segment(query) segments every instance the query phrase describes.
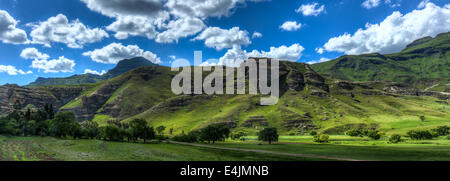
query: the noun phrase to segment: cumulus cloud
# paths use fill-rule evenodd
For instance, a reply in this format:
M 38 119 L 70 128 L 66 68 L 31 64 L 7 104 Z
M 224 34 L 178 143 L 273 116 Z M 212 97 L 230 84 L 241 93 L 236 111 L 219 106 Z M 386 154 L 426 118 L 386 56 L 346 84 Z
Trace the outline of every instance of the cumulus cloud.
M 300 23 L 295 22 L 297 21 L 287 21 L 281 25 L 280 28 L 286 31 L 295 31 L 301 28 L 302 24 Z
M 252 39 L 258 38 L 262 38 L 260 37 L 264 36 L 260 33 L 255 31 L 252 35 Z
M 279 47 L 270 47 L 270 51 L 261 51 L 255 50 L 248 52 L 240 47 L 239 46 L 235 46 L 227 51 L 219 60 L 215 61 L 208 61 L 203 63 L 202 66 L 211 66 L 218 65 L 235 66 L 233 67 L 239 66 L 242 62 L 246 60 L 250 57 L 259 58 L 273 58 L 281 60 L 293 61 L 294 62 L 298 61 L 301 57 L 304 49 L 300 44 L 294 44 L 290 46 L 283 45 Z
M 138 15 L 142 16 L 155 15 L 161 11 L 162 11 L 163 5 L 164 0 L 80 0 L 85 3 L 89 9 L 110 17 L 116 17 L 124 15 Z
M 326 58 L 320 58 L 322 59 L 311 61 L 305 63 L 310 64 L 314 64 L 330 61 L 330 59 Z
M 429 0 L 424 0 L 422 1 L 421 1 L 417 7 L 420 8 L 424 8 L 426 5 L 427 4 L 431 1 Z
M 160 63 L 161 61 L 159 57 L 155 54 L 149 51 L 145 51 L 137 46 L 138 45 L 131 45 L 125 46 L 120 43 L 113 43 L 100 49 L 97 49 L 93 51 L 90 51 L 83 53 L 83 56 L 88 56 L 94 61 L 99 63 L 108 64 L 116 64 L 120 61 L 124 59 L 127 59 L 137 57 L 143 57 L 154 63 Z
M 36 59 L 32 61 L 32 63 L 31 67 L 36 69 L 43 70 L 45 74 L 46 73 L 56 73 L 63 72 L 65 73 L 74 71 L 75 61 L 73 60 L 68 59 L 63 56 L 62 56 L 57 59 L 47 60 L 40 60 Z
M 192 38 L 193 41 L 198 40 L 204 40 L 206 46 L 212 48 L 216 48 L 217 50 L 221 50 L 225 48 L 231 48 L 235 46 L 245 46 L 251 44 L 251 43 L 248 32 L 240 30 L 239 27 L 234 27 L 228 30 L 219 28 L 217 27 L 210 27 L 205 29 L 202 33 L 193 39 Z
M 22 58 L 27 59 L 45 59 L 45 60 L 49 58 L 49 55 L 48 55 L 44 53 L 39 52 L 36 48 L 27 48 L 23 50 L 22 51 L 20 55 Z
M 319 54 L 323 54 L 324 53 L 324 49 L 322 48 L 316 48 L 315 51 Z
M 317 16 L 323 12 L 325 11 L 325 5 L 320 5 L 317 3 L 312 3 L 308 4 L 302 4 L 296 11 L 297 13 L 301 13 L 305 16 Z
M 104 38 L 109 36 L 104 30 L 97 28 L 92 29 L 86 26 L 81 22 L 78 19 L 70 22 L 66 16 L 62 14 L 58 14 L 57 16 L 51 17 L 47 20 L 43 22 L 39 22 L 38 24 L 30 24 L 33 30 L 31 31 L 30 35 L 32 38 L 32 43 L 38 44 L 42 44 L 48 47 L 51 47 L 51 43 L 54 42 L 66 44 L 69 48 L 83 48 L 83 44 L 92 43 L 100 41 Z
M 20 74 L 22 75 L 31 74 L 34 72 L 30 71 L 24 72 L 23 70 L 19 69 L 18 70 L 15 66 L 7 65 L 0 65 L 0 73 L 7 73 L 9 75 L 16 75 Z
M 0 10 L 0 39 L 3 43 L 18 44 L 25 44 L 29 43 L 26 32 L 24 30 L 17 28 L 16 27 L 18 23 L 18 21 L 13 18 L 9 13 L 3 10 Z
M 85 69 L 84 74 L 88 74 L 101 75 L 106 74 L 106 72 L 107 71 L 103 70 L 100 72 L 93 70 L 89 69 Z
M 154 22 L 153 20 L 145 17 L 131 16 L 125 16 L 121 17 L 117 18 L 118 19 L 106 28 L 106 29 L 110 31 L 116 32 L 114 36 L 118 39 L 126 39 L 130 36 L 141 36 L 149 38 L 147 39 L 151 39 L 155 38 L 158 33 L 156 29 L 155 30 Z
M 432 3 L 427 3 L 424 9 L 414 10 L 404 15 L 397 11 L 393 13 L 378 24 L 367 24 L 365 28 L 357 30 L 353 35 L 346 33 L 340 36 L 332 38 L 324 45 L 324 49 L 328 51 L 334 51 L 343 52 L 347 54 L 357 54 L 378 52 L 379 53 L 392 53 L 400 51 L 413 41 L 426 36 L 435 36 L 440 33 L 450 31 L 450 8 L 446 7 L 439 7 Z
M 238 4 L 243 4 L 247 1 L 257 2 L 266 0 L 201 0 L 133 0 L 80 0 L 86 4 L 88 8 L 109 17 L 115 18 L 117 20 L 107 27 L 107 30 L 115 32 L 116 39 L 125 39 L 131 36 L 141 36 L 153 39 L 159 43 L 169 43 L 178 42 L 179 39 L 193 36 L 201 31 L 206 27 L 204 22 L 207 17 L 219 17 L 232 15 Z
M 205 28 L 203 21 L 197 18 L 182 18 L 184 19 L 179 19 L 175 21 L 171 21 L 167 26 L 168 30 L 165 31 L 157 35 L 156 42 L 163 43 L 167 43 L 178 42 L 178 38 L 183 38 L 194 35 L 201 31 Z
M 380 0 L 365 0 L 362 4 L 362 6 L 366 8 L 366 9 L 370 9 L 376 7 L 380 5 Z

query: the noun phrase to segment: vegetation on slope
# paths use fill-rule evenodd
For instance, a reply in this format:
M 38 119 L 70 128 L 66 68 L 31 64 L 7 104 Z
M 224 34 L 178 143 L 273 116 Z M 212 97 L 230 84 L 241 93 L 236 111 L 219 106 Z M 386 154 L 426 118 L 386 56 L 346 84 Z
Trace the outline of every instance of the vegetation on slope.
M 328 74 L 339 79 L 355 81 L 391 81 L 411 84 L 423 89 L 437 84 L 442 87 L 436 87 L 435 91 L 442 91 L 449 88 L 450 78 L 450 32 L 446 33 L 440 34 L 434 38 L 428 37 L 416 41 L 407 46 L 404 50 L 398 53 L 383 55 L 377 53 L 361 55 L 346 55 L 331 61 L 316 64 L 312 65 L 313 69 L 318 72 L 324 74 Z

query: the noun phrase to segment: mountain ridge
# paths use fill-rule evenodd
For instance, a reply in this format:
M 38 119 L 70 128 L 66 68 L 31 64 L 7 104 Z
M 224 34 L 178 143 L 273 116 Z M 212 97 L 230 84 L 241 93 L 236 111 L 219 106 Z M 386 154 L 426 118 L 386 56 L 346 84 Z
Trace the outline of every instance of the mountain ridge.
M 134 58 L 121 60 L 114 68 L 110 70 L 106 73 L 102 75 L 97 75 L 88 73 L 86 74 L 75 75 L 63 78 L 47 78 L 39 77 L 33 82 L 27 85 L 27 87 L 53 86 L 60 85 L 69 85 L 90 84 L 100 82 L 109 79 L 113 78 L 129 71 L 140 67 L 149 66 L 157 66 L 157 65 L 142 57 L 136 57 Z

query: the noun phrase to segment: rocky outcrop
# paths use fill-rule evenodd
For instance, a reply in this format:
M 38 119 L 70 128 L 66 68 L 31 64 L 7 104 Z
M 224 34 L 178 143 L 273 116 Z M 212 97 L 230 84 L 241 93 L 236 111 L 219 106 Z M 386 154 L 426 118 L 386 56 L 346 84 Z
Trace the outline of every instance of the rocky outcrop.
M 99 88 L 92 93 L 91 94 L 82 96 L 81 99 L 82 105 L 78 107 L 64 109 L 61 111 L 70 111 L 74 112 L 77 120 L 78 121 L 92 120 L 95 114 L 108 100 L 118 88 L 122 85 L 122 81 L 118 81 L 116 82 L 109 82 L 104 84 Z
M 253 116 L 251 117 L 242 124 L 242 126 L 246 127 L 263 126 L 268 126 L 269 124 L 267 120 L 264 116 Z
M 85 89 L 82 87 L 58 87 L 36 88 L 30 88 L 7 84 L 8 85 L 0 86 L 0 114 L 8 114 L 14 110 L 14 105 L 16 105 L 23 108 L 29 105 L 39 108 L 43 108 L 47 104 L 52 104 L 55 109 L 57 109 L 78 96 Z

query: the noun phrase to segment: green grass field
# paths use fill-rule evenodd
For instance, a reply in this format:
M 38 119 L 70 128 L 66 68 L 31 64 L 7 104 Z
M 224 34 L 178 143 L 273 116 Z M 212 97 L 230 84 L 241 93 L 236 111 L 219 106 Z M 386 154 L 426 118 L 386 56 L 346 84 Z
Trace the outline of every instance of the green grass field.
M 144 144 L 140 143 L 108 142 L 96 140 L 65 140 L 47 137 L 8 137 L 0 136 L 0 160 L 7 161 L 57 161 L 61 160 L 66 161 L 155 161 L 274 161 L 278 160 L 283 161 L 319 161 L 320 159 L 303 158 L 282 156 L 247 152 L 233 151 L 213 149 L 164 143 Z
M 140 143 L 110 142 L 95 140 L 66 140 L 47 137 L 8 137 L 0 136 L 0 160 L 7 161 L 57 161 L 61 160 L 68 161 L 189 161 L 334 161 L 330 159 L 306 158 L 265 153 L 259 153 L 242 151 L 226 150 L 156 142 L 145 144 Z M 246 137 L 247 141 L 236 141 L 230 140 L 212 145 L 217 147 L 261 150 L 282 153 L 303 154 L 310 155 L 374 161 L 450 161 L 450 141 L 443 137 L 430 140 L 417 141 L 404 138 L 404 141 L 397 144 L 389 144 L 386 137 L 376 141 L 366 138 L 332 135 L 328 144 L 313 144 L 311 136 L 280 136 L 279 143 L 270 145 L 258 142 L 254 136 Z

